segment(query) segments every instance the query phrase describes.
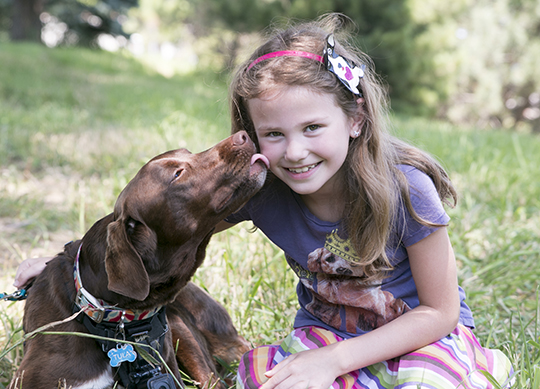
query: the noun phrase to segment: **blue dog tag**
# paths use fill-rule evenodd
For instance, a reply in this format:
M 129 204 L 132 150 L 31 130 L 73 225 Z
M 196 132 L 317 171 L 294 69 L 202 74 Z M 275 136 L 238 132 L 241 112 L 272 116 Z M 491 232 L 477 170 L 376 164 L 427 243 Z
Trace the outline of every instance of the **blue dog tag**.
M 121 363 L 126 361 L 133 362 L 137 358 L 137 354 L 133 349 L 132 345 L 126 344 L 117 344 L 115 348 L 109 350 L 107 354 L 110 359 L 110 365 L 113 367 L 118 367 Z

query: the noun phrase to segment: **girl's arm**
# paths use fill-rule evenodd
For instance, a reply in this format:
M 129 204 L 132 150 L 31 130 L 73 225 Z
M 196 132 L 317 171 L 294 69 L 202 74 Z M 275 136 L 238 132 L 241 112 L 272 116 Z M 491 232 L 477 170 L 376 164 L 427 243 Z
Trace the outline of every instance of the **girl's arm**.
M 424 239 L 407 248 L 412 272 L 418 292 L 420 305 L 392 321 L 364 335 L 353 338 L 318 349 L 306 351 L 291 355 L 266 374 L 270 378 L 260 389 L 289 389 L 296 388 L 327 389 L 337 377 L 355 370 L 408 353 L 439 340 L 454 330 L 458 322 L 460 308 L 455 258 L 446 228 L 440 228 Z

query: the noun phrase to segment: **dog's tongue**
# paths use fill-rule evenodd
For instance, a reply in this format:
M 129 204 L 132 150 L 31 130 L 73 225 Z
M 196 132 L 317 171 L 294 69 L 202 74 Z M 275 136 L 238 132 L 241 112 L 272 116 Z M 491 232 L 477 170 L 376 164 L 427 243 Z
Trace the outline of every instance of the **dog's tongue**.
M 253 166 L 256 162 L 260 161 L 261 162 L 265 165 L 268 170 L 269 166 L 269 162 L 268 159 L 264 155 L 256 153 L 256 154 L 253 155 L 251 159 L 251 166 Z

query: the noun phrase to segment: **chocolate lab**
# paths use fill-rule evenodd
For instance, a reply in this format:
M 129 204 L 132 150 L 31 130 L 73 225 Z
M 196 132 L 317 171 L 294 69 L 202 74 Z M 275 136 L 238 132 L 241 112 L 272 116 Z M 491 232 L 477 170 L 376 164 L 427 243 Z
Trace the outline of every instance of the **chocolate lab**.
M 201 386 L 214 384 L 217 371 L 213 356 L 230 363 L 248 349 L 247 342 L 237 333 L 226 310 L 202 290 L 189 281 L 204 259 L 205 250 L 216 224 L 243 204 L 263 186 L 266 175 L 265 159 L 255 152 L 255 147 L 245 132 L 239 132 L 206 151 L 194 155 L 184 149 L 167 152 L 154 158 L 146 164 L 120 194 L 113 213 L 96 222 L 81 240 L 67 245 L 64 250 L 48 263 L 44 271 L 35 279 L 25 306 L 23 325 L 27 333 L 47 324 L 65 319 L 80 311 L 75 319 L 55 326 L 48 331 L 91 333 L 100 339 L 70 335 L 54 335 L 40 334 L 25 341 L 23 360 L 9 387 L 31 389 L 66 387 L 79 388 L 105 388 L 115 385 L 130 388 L 172 388 L 182 386 L 177 364 Z M 156 350 L 160 353 L 172 373 L 162 366 Z

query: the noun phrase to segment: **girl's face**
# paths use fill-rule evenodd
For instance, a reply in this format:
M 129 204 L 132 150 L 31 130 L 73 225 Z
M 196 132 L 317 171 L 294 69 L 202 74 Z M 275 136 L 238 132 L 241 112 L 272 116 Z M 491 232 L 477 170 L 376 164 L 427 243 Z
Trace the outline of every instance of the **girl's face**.
M 350 137 L 355 136 L 354 132 L 360 130 L 360 121 L 349 118 L 336 103 L 333 95 L 324 93 L 320 94 L 308 88 L 299 86 L 284 86 L 271 90 L 260 97 L 248 101 L 249 112 L 254 125 L 261 151 L 269 159 L 271 171 L 294 191 L 313 200 L 340 199 L 341 179 L 340 170 L 347 156 Z

